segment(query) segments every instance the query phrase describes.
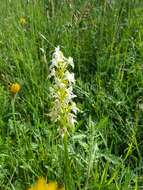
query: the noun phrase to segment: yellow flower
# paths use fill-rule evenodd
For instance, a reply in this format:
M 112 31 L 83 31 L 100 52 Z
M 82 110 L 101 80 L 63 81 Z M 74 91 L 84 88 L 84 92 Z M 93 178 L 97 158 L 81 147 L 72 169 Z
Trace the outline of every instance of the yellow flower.
M 47 185 L 46 189 L 44 190 L 58 190 L 58 186 L 57 182 L 49 182 Z
M 58 188 L 58 186 L 57 182 L 50 182 L 47 184 L 45 179 L 42 177 L 40 177 L 37 181 L 35 185 L 27 190 L 65 190 L 65 188 L 64 187 L 60 188 Z
M 42 177 L 40 178 L 39 178 L 36 184 L 36 190 L 45 190 L 46 186 L 46 182 L 44 178 Z
M 44 178 L 42 177 L 40 177 L 34 186 L 28 189 L 29 190 L 46 190 L 46 182 Z
M 11 84 L 10 89 L 11 93 L 15 94 L 19 92 L 21 88 L 20 84 L 16 83 L 12 83 L 14 84 Z
M 20 17 L 20 20 L 19 21 L 21 25 L 25 25 L 26 23 L 27 22 L 25 17 L 24 16 Z

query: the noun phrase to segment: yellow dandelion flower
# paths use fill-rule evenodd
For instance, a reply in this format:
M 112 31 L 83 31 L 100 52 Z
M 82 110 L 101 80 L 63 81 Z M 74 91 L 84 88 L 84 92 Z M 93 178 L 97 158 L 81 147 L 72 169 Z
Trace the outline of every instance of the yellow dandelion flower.
M 10 88 L 10 92 L 14 94 L 18 93 L 19 92 L 21 88 L 20 84 L 16 83 L 12 83 L 14 84 L 11 84 Z
M 46 190 L 46 184 L 47 186 L 45 179 L 42 177 L 40 177 L 37 181 L 34 186 L 28 189 L 29 190 Z
M 47 184 L 45 179 L 42 177 L 40 177 L 37 181 L 34 186 L 28 189 L 29 190 L 65 190 L 65 188 L 64 187 L 60 188 L 58 188 L 58 183 L 56 182 L 50 182 Z
M 47 186 L 45 179 L 42 177 L 40 177 L 37 182 L 35 186 L 35 189 L 33 190 L 46 190 L 46 184 Z
M 22 18 L 21 16 L 19 21 L 21 25 L 25 25 L 27 21 L 26 22 L 26 17 L 22 16 Z
M 57 182 L 49 182 L 47 185 L 46 189 L 44 190 L 58 190 L 58 186 Z

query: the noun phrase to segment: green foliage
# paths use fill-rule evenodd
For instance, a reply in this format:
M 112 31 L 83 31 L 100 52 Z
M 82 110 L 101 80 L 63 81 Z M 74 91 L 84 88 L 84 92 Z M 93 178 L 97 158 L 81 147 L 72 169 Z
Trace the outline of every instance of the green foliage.
M 142 63 L 143 57 L 143 29 L 142 25 L 143 19 L 143 5 L 141 1 L 137 0 L 89 0 L 36 0 L 30 1 L 14 0 L 0 0 L 0 19 L 0 189 L 12 190 L 18 190 L 26 188 L 35 181 L 38 176 L 43 176 L 48 178 L 48 180 L 56 180 L 62 184 L 66 182 L 66 176 L 70 176 L 72 181 L 72 189 L 79 190 L 125 190 L 138 189 L 142 186 L 143 126 L 143 97 L 142 93 L 143 87 Z M 77 96 L 76 101 L 78 106 L 81 111 L 78 114 L 78 122 L 73 133 L 70 136 L 67 144 L 70 167 L 69 171 L 70 175 L 65 173 L 64 152 L 63 140 L 57 131 L 58 127 L 51 123 L 47 115 L 49 112 L 51 104 L 49 94 L 50 81 L 48 77 L 49 73 L 49 67 L 52 53 L 57 45 L 59 44 L 66 57 L 71 56 L 74 58 L 75 66 L 75 77 L 77 81 L 74 90 Z M 18 82 L 22 87 L 15 100 L 14 107 L 12 106 L 13 96 L 8 90 L 9 83 Z M 25 17 L 26 23 L 24 24 L 20 23 L 20 17 Z

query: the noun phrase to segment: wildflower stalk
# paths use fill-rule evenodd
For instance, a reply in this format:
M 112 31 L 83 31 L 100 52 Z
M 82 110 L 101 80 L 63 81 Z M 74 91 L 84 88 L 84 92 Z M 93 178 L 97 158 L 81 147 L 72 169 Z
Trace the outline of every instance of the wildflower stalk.
M 15 102 L 17 95 L 17 94 L 20 90 L 21 88 L 20 84 L 16 83 L 12 83 L 14 84 L 11 84 L 10 89 L 11 94 L 12 92 L 13 97 L 11 101 L 12 111 L 13 118 L 14 124 L 14 126 L 16 122 L 15 115 Z
M 14 128 L 16 135 L 16 136 L 18 140 L 18 144 L 20 144 L 19 141 L 20 143 L 19 134 L 17 130 L 16 122 L 15 111 L 15 103 L 17 94 L 14 94 L 12 99 L 11 102 L 12 110 L 13 122 Z
M 15 106 L 16 94 L 15 94 L 12 99 L 11 102 L 12 109 L 12 113 L 14 125 L 14 127 L 16 122 L 15 113 Z
M 13 97 L 12 98 L 11 103 L 12 109 L 13 123 L 15 132 L 18 139 L 18 143 L 19 141 L 20 143 L 19 134 L 17 130 L 16 124 L 15 109 L 15 103 L 17 95 L 17 94 L 20 90 L 21 88 L 20 84 L 16 83 L 12 83 L 14 84 L 11 84 L 10 88 L 10 92 L 11 92 Z
M 74 96 L 75 98 L 76 96 L 73 92 L 73 85 L 75 82 L 74 75 L 75 74 L 68 71 L 68 67 L 70 66 L 74 67 L 73 60 L 70 56 L 68 59 L 64 57 L 63 53 L 60 51 L 59 47 L 57 47 L 53 55 L 52 63 L 50 67 L 50 74 L 49 78 L 53 79 L 53 83 L 50 89 L 51 96 L 53 97 L 52 108 L 50 111 L 49 116 L 50 116 L 52 121 L 55 122 L 59 123 L 61 130 L 62 128 L 63 135 L 70 129 L 74 127 L 74 125 L 76 122 L 76 114 L 78 110 L 76 104 L 73 100 Z
M 73 60 L 70 56 L 69 58 L 64 57 L 63 53 L 60 51 L 59 47 L 57 47 L 54 53 L 52 58 L 52 62 L 50 66 L 50 74 L 49 79 L 50 77 L 52 81 L 53 79 L 53 84 L 51 88 L 50 89 L 51 95 L 53 98 L 52 105 L 52 109 L 50 110 L 49 117 L 50 115 L 52 121 L 58 123 L 60 127 L 57 129 L 61 132 L 61 136 L 63 137 L 64 154 L 65 174 L 66 175 L 65 180 L 65 185 L 67 190 L 72 190 L 73 188 L 71 173 L 70 162 L 69 154 L 68 149 L 68 142 L 69 130 L 73 129 L 76 122 L 76 114 L 78 110 L 76 104 L 73 100 L 74 97 L 76 97 L 74 93 L 73 92 L 73 84 L 75 83 L 74 74 L 74 73 L 69 72 L 68 68 L 70 65 L 73 69 L 74 67 Z
M 72 190 L 74 185 L 73 182 L 71 174 L 71 170 L 70 161 L 68 149 L 68 137 L 66 133 L 64 136 L 63 142 L 64 146 L 64 158 L 65 172 L 65 178 L 64 176 L 65 180 L 65 186 L 67 190 Z

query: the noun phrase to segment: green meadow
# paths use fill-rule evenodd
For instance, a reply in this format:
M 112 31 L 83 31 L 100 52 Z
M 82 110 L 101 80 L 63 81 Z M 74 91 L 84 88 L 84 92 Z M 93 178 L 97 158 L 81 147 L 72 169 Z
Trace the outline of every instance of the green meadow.
M 139 190 L 143 189 L 143 2 L 139 0 L 0 0 L 0 190 L 26 190 L 34 184 L 39 177 L 43 176 L 47 182 L 51 181 L 55 181 L 66 190 Z M 50 73 L 50 67 L 52 60 L 52 56 L 57 46 L 59 46 L 65 57 L 72 57 L 74 62 L 74 70 L 71 69 L 75 76 L 75 83 L 73 86 L 73 91 L 76 96 L 73 100 L 76 104 L 79 110 L 77 116 L 75 126 L 68 129 L 68 134 L 65 140 L 61 133 L 59 123 L 51 120 L 49 113 L 52 107 L 53 96 L 51 97 L 50 89 L 52 85 L 52 81 L 49 77 Z M 11 84 L 16 84 L 20 85 L 20 90 L 16 93 L 12 93 Z M 36 189 L 32 188 L 31 190 L 60 190 L 58 189 Z

